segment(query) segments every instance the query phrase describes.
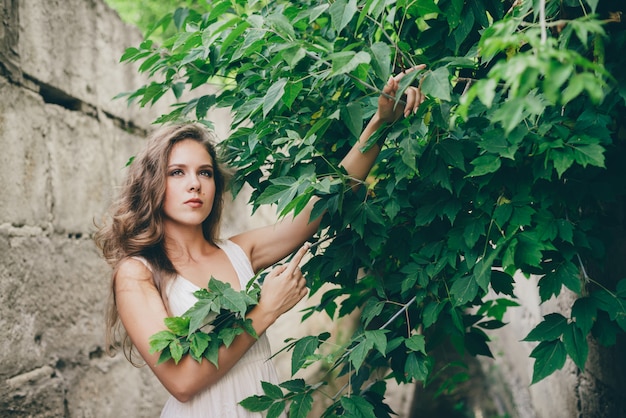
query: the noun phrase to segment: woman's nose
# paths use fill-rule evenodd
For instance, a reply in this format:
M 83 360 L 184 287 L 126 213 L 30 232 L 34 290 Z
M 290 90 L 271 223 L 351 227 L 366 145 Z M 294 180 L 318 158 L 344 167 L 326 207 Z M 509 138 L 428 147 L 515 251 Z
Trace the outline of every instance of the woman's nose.
M 200 182 L 197 176 L 194 175 L 190 180 L 189 189 L 191 191 L 199 192 L 200 190 Z

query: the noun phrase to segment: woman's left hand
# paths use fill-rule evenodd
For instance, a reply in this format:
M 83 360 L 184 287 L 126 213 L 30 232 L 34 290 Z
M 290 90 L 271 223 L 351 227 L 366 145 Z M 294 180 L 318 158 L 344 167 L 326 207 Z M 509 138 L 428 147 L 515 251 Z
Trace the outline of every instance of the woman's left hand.
M 396 95 L 399 88 L 399 82 L 407 73 L 424 69 L 426 66 L 422 64 L 411 68 L 396 75 L 391 77 L 383 89 L 383 94 L 380 95 L 378 102 L 378 108 L 377 112 L 380 120 L 386 123 L 392 123 L 396 121 L 402 116 L 406 117 L 416 112 L 420 104 L 424 101 L 425 97 L 422 93 L 419 87 L 409 86 L 404 92 L 403 98 L 406 104 L 403 107 L 399 101 L 396 106 Z

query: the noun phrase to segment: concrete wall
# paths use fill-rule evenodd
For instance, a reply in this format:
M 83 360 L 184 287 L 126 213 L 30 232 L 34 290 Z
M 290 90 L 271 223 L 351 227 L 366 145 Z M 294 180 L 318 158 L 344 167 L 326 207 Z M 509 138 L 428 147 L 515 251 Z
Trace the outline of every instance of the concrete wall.
M 112 359 L 103 353 L 103 316 L 108 292 L 109 268 L 101 259 L 91 239 L 95 221 L 100 220 L 123 176 L 125 163 L 139 148 L 151 121 L 166 108 L 149 109 L 129 108 L 124 100 L 112 100 L 116 94 L 141 86 L 143 81 L 132 66 L 118 64 L 125 48 L 142 41 L 138 31 L 122 23 L 118 16 L 100 0 L 62 0 L 42 2 L 37 0 L 0 0 L 0 167 L 0 183 L 3 189 L 0 201 L 0 416 L 157 417 L 166 394 L 149 370 L 133 368 L 121 354 Z M 227 232 L 250 224 L 224 225 Z M 233 211 L 241 211 L 244 205 L 231 205 Z
M 140 85 L 141 81 L 132 67 L 117 64 L 124 48 L 141 40 L 139 34 L 122 23 L 116 14 L 100 1 L 69 0 L 44 2 L 33 0 L 0 0 L 0 167 L 0 181 L 3 189 L 0 207 L 0 416 L 25 417 L 57 417 L 156 416 L 165 393 L 147 370 L 132 368 L 121 355 L 111 359 L 103 353 L 103 316 L 108 288 L 108 266 L 101 260 L 90 237 L 94 230 L 94 220 L 101 218 L 122 176 L 125 163 L 141 144 L 141 138 L 159 109 L 147 110 L 126 107 L 125 100 L 111 100 L 118 93 Z

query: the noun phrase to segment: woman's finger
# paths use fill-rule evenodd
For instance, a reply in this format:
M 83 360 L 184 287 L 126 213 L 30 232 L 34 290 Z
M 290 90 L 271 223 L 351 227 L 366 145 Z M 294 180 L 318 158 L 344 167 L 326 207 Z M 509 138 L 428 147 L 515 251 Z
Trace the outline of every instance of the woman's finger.
M 299 249 L 294 256 L 287 265 L 287 267 L 285 271 L 289 274 L 293 274 L 299 266 L 300 262 L 310 247 L 310 243 L 304 243 Z
M 425 64 L 421 64 L 409 68 L 397 74 L 394 78 L 396 81 L 400 81 L 405 75 L 415 71 L 421 70 L 427 67 L 426 66 Z
M 405 93 L 406 97 L 406 103 L 404 111 L 404 116 L 406 117 L 416 110 L 418 105 L 418 101 L 417 92 L 415 88 L 411 87 L 406 89 Z
M 397 90 L 398 86 L 398 82 L 394 77 L 390 77 L 387 83 L 383 88 L 383 92 L 387 100 L 392 100 L 392 97 L 395 97 L 395 93 Z

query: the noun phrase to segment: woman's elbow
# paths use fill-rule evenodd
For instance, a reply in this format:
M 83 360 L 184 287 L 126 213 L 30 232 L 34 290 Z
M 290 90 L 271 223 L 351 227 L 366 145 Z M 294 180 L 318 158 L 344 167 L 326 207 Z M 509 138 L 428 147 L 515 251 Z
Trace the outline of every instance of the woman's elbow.
M 173 384 L 167 388 L 169 393 L 178 401 L 182 403 L 188 402 L 195 396 L 200 392 L 200 390 L 191 386 L 183 384 Z

